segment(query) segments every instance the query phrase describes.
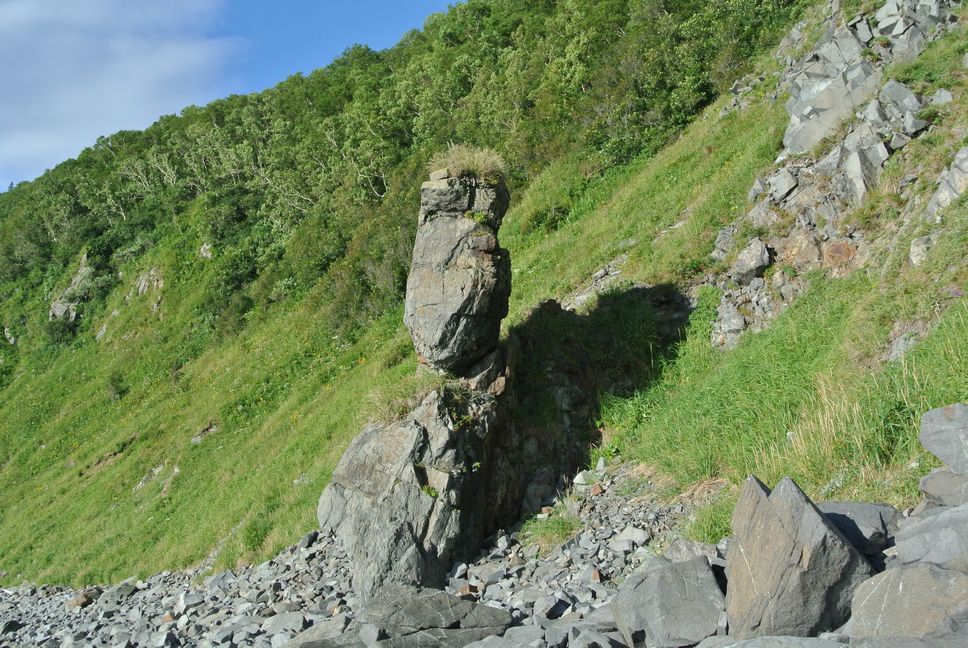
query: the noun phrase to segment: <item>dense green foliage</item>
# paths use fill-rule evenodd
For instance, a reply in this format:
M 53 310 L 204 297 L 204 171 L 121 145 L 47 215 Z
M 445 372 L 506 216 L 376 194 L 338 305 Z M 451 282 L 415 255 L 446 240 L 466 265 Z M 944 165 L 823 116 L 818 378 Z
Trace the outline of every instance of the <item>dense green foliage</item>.
M 549 163 L 580 149 L 586 179 L 610 165 L 660 146 L 729 83 L 763 43 L 772 42 L 796 3 L 792 0 L 552 1 L 472 0 L 429 18 L 424 30 L 408 33 L 397 47 L 381 52 L 355 46 L 329 66 L 304 77 L 296 75 L 264 93 L 233 97 L 162 119 L 144 132 L 121 132 L 106 138 L 38 179 L 0 196 L 0 318 L 30 340 L 40 340 L 38 297 L 48 299 L 85 250 L 100 279 L 89 290 L 88 311 L 99 308 L 122 268 L 172 232 L 215 250 L 190 327 L 200 341 L 184 340 L 190 349 L 203 349 L 209 336 L 236 332 L 249 314 L 304 293 L 322 280 L 317 297 L 333 305 L 326 323 L 349 334 L 399 301 L 408 260 L 417 182 L 427 158 L 451 141 L 490 146 L 509 160 L 517 187 Z M 77 326 L 45 325 L 48 342 L 65 342 L 84 319 Z

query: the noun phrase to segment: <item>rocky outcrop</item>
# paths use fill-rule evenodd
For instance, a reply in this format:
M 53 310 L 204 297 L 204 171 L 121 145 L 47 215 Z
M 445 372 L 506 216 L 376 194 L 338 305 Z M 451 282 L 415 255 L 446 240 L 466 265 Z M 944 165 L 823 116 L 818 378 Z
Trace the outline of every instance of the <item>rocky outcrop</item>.
M 94 286 L 94 269 L 89 263 L 86 253 L 81 256 L 77 270 L 73 276 L 69 285 L 51 304 L 48 315 L 50 321 L 60 320 L 72 322 L 77 318 L 79 305 L 90 297 L 90 293 Z
M 871 566 L 800 490 L 792 480 L 783 479 L 771 493 L 759 480 L 750 477 L 744 486 L 733 514 L 733 533 L 726 559 L 728 585 L 726 601 L 731 636 L 739 638 L 767 635 L 813 636 L 840 626 L 850 616 L 850 598 L 854 589 L 873 574 Z
M 724 292 L 710 341 L 716 348 L 735 348 L 743 331 L 761 331 L 806 289 L 803 273 L 820 268 L 835 277 L 851 273 L 864 265 L 869 247 L 863 233 L 845 222 L 844 215 L 861 203 L 878 182 L 887 159 L 930 128 L 918 115 L 928 102 L 894 79 L 883 83 L 881 70 L 887 62 L 917 56 L 930 40 L 941 34 L 954 20 L 948 1 L 889 0 L 873 15 L 861 15 L 839 26 L 839 14 L 834 11 L 817 46 L 800 62 L 791 62 L 782 82 L 790 91 L 790 120 L 784 140 L 785 150 L 779 161 L 811 151 L 849 125 L 846 135 L 821 153 L 819 161 L 803 157 L 789 161 L 764 180 L 758 178 L 748 194 L 753 206 L 744 217 L 719 230 L 711 256 L 716 261 L 726 260 L 740 248 L 735 262 L 746 267 L 749 248 L 759 239 L 771 252 L 767 265 L 781 265 L 785 272 L 774 272 L 768 281 L 758 280 L 767 268 L 758 265 L 753 273 L 734 267 L 713 282 Z M 952 192 L 968 181 L 958 158 L 939 182 L 939 188 L 927 209 L 930 219 L 957 194 Z M 922 264 L 936 236 L 931 234 L 913 243 L 910 256 L 913 265 Z M 767 231 L 757 239 L 741 240 L 736 236 L 745 226 Z M 795 37 L 791 42 L 800 40 L 799 28 L 794 28 Z M 779 218 L 781 214 L 793 217 L 793 222 Z
M 436 177 L 422 185 L 420 214 L 410 273 L 408 277 L 404 319 L 421 362 L 438 371 L 462 375 L 473 365 L 497 347 L 501 321 L 507 314 L 511 284 L 510 259 L 507 251 L 499 247 L 497 233 L 508 206 L 509 194 L 504 186 L 466 177 Z
M 889 0 L 872 16 L 859 16 L 839 27 L 830 26 L 814 49 L 787 75 L 790 97 L 786 106 L 791 120 L 783 139 L 786 150 L 790 154 L 806 153 L 826 138 L 834 134 L 840 125 L 874 96 L 881 81 L 880 67 L 883 62 L 915 58 L 947 23 L 950 16 L 947 0 Z
M 502 423 L 495 397 L 485 393 L 445 389 L 432 391 L 406 419 L 386 425 L 367 427 L 347 448 L 320 500 L 317 515 L 323 533 L 336 535 L 347 549 L 355 566 L 354 587 L 368 597 L 386 582 L 440 587 L 453 561 L 472 555 L 495 523 L 493 518 L 499 511 L 503 493 L 489 490 Z
M 407 285 L 405 320 L 422 363 L 435 370 L 466 376 L 461 384 L 431 391 L 416 409 L 399 421 L 367 427 L 347 448 L 319 502 L 317 515 L 322 532 L 339 538 L 355 565 L 354 587 L 366 598 L 386 584 L 440 587 L 453 561 L 471 556 L 495 526 L 518 514 L 527 479 L 514 471 L 515 460 L 507 452 L 511 431 L 505 395 L 507 374 L 504 352 L 497 349 L 500 321 L 507 312 L 510 283 L 509 257 L 497 244 L 497 232 L 509 200 L 504 186 L 437 172 L 424 184 L 412 266 Z

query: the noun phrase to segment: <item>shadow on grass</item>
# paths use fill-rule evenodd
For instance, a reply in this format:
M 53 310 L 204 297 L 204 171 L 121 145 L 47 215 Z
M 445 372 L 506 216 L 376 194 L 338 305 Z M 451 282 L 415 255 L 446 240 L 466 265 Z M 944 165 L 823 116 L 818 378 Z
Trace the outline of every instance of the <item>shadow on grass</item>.
M 672 285 L 617 289 L 599 295 L 593 307 L 584 314 L 564 309 L 557 301 L 549 300 L 538 306 L 525 321 L 510 331 L 508 344 L 514 376 L 512 380 L 511 419 L 517 431 L 557 454 L 558 464 L 572 470 L 588 464 L 592 449 L 602 442 L 599 420 L 603 401 L 612 396 L 624 397 L 645 389 L 660 377 L 662 371 L 676 355 L 679 342 L 683 339 L 690 312 L 689 300 Z

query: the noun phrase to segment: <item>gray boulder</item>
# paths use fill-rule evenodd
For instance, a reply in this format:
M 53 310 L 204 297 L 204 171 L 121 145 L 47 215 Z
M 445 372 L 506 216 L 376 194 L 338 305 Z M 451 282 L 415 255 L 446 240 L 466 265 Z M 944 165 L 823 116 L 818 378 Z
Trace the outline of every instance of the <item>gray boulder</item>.
M 440 587 L 453 561 L 476 552 L 489 526 L 488 516 L 500 508 L 493 503 L 501 500 L 501 493 L 487 487 L 486 478 L 491 468 L 490 454 L 499 412 L 495 397 L 480 392 L 458 393 L 448 390 L 435 390 L 403 421 L 366 428 L 347 448 L 319 502 L 317 514 L 321 530 L 339 536 L 355 567 L 353 585 L 366 598 L 387 582 Z
M 460 599 L 437 590 L 424 590 L 403 586 L 389 586 L 382 589 L 360 613 L 357 618 L 360 623 L 377 629 L 379 635 L 387 638 L 379 644 L 396 648 L 439 647 L 459 648 L 491 636 L 503 634 L 512 622 L 511 616 L 507 611 Z
M 960 557 L 968 553 L 968 504 L 931 510 L 907 521 L 895 537 L 898 558 L 904 563 L 919 562 L 928 562 L 940 564 Z
M 505 186 L 486 184 L 471 178 L 445 178 L 427 182 L 422 186 L 420 214 L 410 273 L 407 282 L 404 318 L 420 360 L 437 371 L 460 375 L 497 347 L 501 321 L 507 314 L 511 283 L 509 254 L 498 246 L 497 231 L 508 205 L 508 194 Z
M 955 473 L 946 468 L 939 468 L 924 476 L 920 481 L 920 489 L 930 503 L 940 506 L 957 506 L 968 503 L 968 476 Z
M 938 458 L 955 473 L 968 475 L 968 405 L 961 402 L 944 407 L 932 410 L 922 415 L 919 438 L 922 446 Z
M 894 507 L 884 504 L 872 504 L 860 502 L 824 502 L 816 505 L 824 515 L 859 552 L 870 558 L 876 557 L 888 546 L 890 538 L 897 532 L 897 520 L 900 514 Z
M 788 636 L 771 636 L 740 640 L 730 637 L 712 637 L 698 644 L 697 648 L 843 648 L 844 644 L 838 642 L 815 638 Z
M 890 569 L 861 584 L 854 592 L 851 618 L 844 631 L 853 639 L 892 637 L 921 637 L 950 631 L 954 617 L 968 613 L 968 574 L 924 563 L 919 563 Z
M 648 563 L 645 569 L 627 578 L 610 604 L 617 626 L 629 647 L 648 646 L 652 648 L 675 648 L 693 645 L 718 632 L 725 608 L 725 600 L 706 559 L 701 557 L 677 563 L 658 557 Z
M 749 243 L 738 255 L 729 273 L 737 283 L 745 285 L 749 283 L 755 278 L 761 276 L 766 268 L 770 265 L 771 259 L 770 251 L 766 245 L 759 237 L 752 239 Z
M 850 616 L 850 596 L 856 587 L 874 573 L 871 566 L 789 478 L 782 480 L 772 492 L 753 476 L 746 481 L 733 514 L 733 538 L 727 551 L 726 570 L 729 584 L 726 596 L 730 633 L 738 638 L 771 635 L 811 636 L 838 627 Z

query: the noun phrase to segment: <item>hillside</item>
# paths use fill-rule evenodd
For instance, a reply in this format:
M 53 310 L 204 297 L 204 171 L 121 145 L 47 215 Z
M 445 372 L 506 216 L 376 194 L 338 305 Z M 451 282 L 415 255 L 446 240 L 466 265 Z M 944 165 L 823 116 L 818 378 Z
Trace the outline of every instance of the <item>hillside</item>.
M 507 159 L 512 202 L 500 238 L 512 256 L 513 290 L 505 328 L 545 340 L 538 353 L 555 354 L 554 339 L 586 347 L 596 367 L 628 373 L 627 385 L 594 394 L 590 423 L 604 435 L 593 453 L 643 462 L 679 489 L 721 480 L 736 486 L 752 470 L 771 483 L 789 474 L 810 494 L 914 503 L 919 478 L 934 465 L 916 442 L 917 421 L 925 410 L 968 398 L 968 309 L 965 304 L 968 209 L 964 197 L 947 207 L 940 230 L 920 217 L 941 173 L 968 142 L 964 26 L 953 29 L 913 62 L 890 62 L 883 71 L 926 98 L 943 87 L 954 99 L 920 113 L 932 126 L 887 162 L 880 181 L 840 225 L 866 234 L 866 262 L 846 273 L 819 267 L 802 276 L 804 292 L 761 332 L 745 332 L 730 351 L 710 345 L 723 291 L 708 277 L 724 274 L 736 255 L 711 260 L 718 232 L 750 211 L 749 187 L 774 171 L 789 119 L 778 83 L 787 66 L 776 45 L 797 19 L 806 20 L 803 43 L 783 45 L 791 58 L 806 52 L 820 35 L 825 6 L 779 0 L 560 3 L 483 0 L 461 4 L 383 53 L 355 47 L 330 66 L 257 95 L 231 98 L 165 118 L 143 133 L 117 133 L 37 179 L 0 195 L 0 320 L 8 341 L 0 343 L 0 565 L 3 582 L 103 582 L 201 563 L 229 566 L 271 555 L 315 527 L 314 506 L 343 450 L 366 420 L 394 417 L 424 385 L 413 378 L 414 356 L 402 319 L 402 295 L 413 239 L 417 192 L 428 159 L 452 140 L 491 147 Z M 640 286 L 668 286 L 695 301 L 681 343 L 661 344 L 662 313 L 620 298 Z M 722 534 L 734 487 L 700 514 L 693 532 L 706 539 Z M 552 395 L 534 379 L 527 424 L 553 429 Z M 534 309 L 548 298 L 578 304 L 574 316 L 535 323 Z M 940 232 L 925 261 L 916 266 L 907 258 L 912 239 Z M 591 290 L 605 279 L 618 307 L 599 308 Z M 745 228 L 742 237 L 769 237 L 769 227 Z M 765 276 L 796 271 L 773 265 Z M 774 233 L 791 226 L 782 214 Z

